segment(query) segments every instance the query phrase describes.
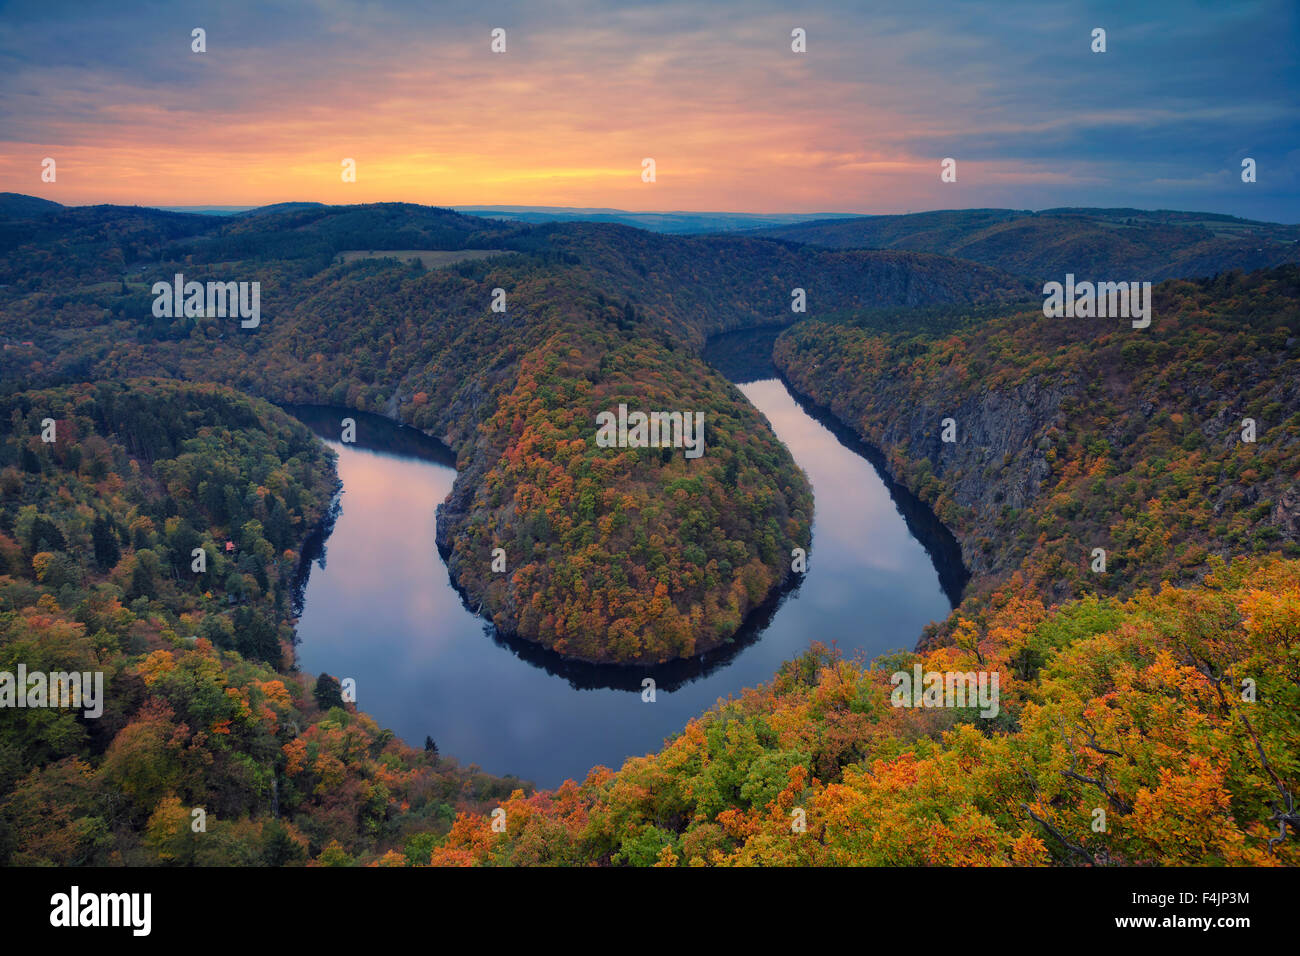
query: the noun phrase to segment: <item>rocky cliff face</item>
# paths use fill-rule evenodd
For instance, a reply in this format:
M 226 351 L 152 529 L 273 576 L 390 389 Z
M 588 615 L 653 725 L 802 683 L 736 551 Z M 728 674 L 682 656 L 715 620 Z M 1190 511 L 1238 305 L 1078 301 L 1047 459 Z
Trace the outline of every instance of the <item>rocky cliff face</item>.
M 1051 443 L 1042 440 L 1049 428 L 1065 424 L 1060 408 L 1065 389 L 1041 387 L 1033 382 L 1004 391 L 990 390 L 964 398 L 937 396 L 915 405 L 906 383 L 881 382 L 879 408 L 896 412 L 881 424 L 874 424 L 872 441 L 888 451 L 890 466 L 902 472 L 915 472 L 920 462 L 926 462 L 930 472 L 964 514 L 959 535 L 965 564 L 974 573 L 1002 572 L 1018 562 L 1017 556 L 1004 547 L 983 548 L 978 542 L 989 540 L 995 531 L 993 519 L 1007 509 L 1022 510 L 1038 497 L 1051 470 L 1045 454 Z M 944 441 L 946 419 L 951 419 L 949 441 Z M 871 424 L 875 416 L 867 416 L 863 420 Z M 910 477 L 900 473 L 895 479 Z
M 1045 437 L 1049 429 L 1063 427 L 1062 398 L 1079 391 L 1077 386 L 1045 387 L 1032 382 L 1004 390 L 987 390 L 967 397 L 953 392 L 918 390 L 914 381 L 893 375 L 873 379 L 865 396 L 856 390 L 852 370 L 832 371 L 824 367 L 807 368 L 791 361 L 788 349 L 777 348 L 776 363 L 795 390 L 824 405 L 865 440 L 883 451 L 889 476 L 929 503 L 958 539 L 966 568 L 976 575 L 998 574 L 1018 566 L 1026 550 L 998 537 L 996 520 L 1008 510 L 1023 510 L 1039 497 L 1052 470 L 1046 456 L 1054 443 Z M 951 441 L 944 441 L 946 419 L 952 419 Z
M 1006 520 L 1038 505 L 1053 489 L 1053 466 L 1062 434 L 1071 426 L 1065 408 L 1086 401 L 1086 384 L 1065 379 L 1051 386 L 1034 381 L 964 396 L 939 380 L 924 385 L 895 371 L 872 377 L 865 391 L 853 369 L 800 365 L 787 347 L 777 346 L 776 363 L 794 389 L 823 404 L 865 440 L 883 451 L 890 476 L 925 500 L 953 532 L 961 547 L 963 562 L 973 576 L 998 579 L 1020 566 L 1036 542 L 1027 529 L 1008 537 Z M 1268 481 L 1222 480 L 1206 491 L 1215 518 L 1256 511 L 1258 529 L 1276 531 L 1273 539 L 1285 548 L 1300 543 L 1300 483 L 1285 484 L 1276 478 Z M 1207 385 L 1197 389 L 1199 403 L 1186 411 L 1201 420 L 1200 432 L 1227 454 L 1234 453 L 1240 442 L 1241 409 L 1225 406 Z M 1134 432 L 1161 410 L 1159 394 L 1140 396 L 1134 415 L 1117 417 L 1100 434 L 1109 446 L 1117 449 L 1138 440 Z M 1277 380 L 1267 386 L 1263 397 L 1283 407 L 1300 407 L 1296 384 Z M 1286 434 L 1273 439 L 1285 451 L 1300 452 L 1300 442 Z M 1209 543 L 1207 551 L 1229 558 L 1236 549 L 1221 541 Z M 1048 585 L 1047 595 L 1058 600 L 1070 596 L 1066 586 Z M 945 419 L 952 419 L 955 441 L 943 441 Z M 1255 370 L 1267 382 L 1268 369 Z
M 1014 574 L 1017 591 L 1054 603 L 1086 593 L 1126 595 L 1138 588 L 1195 583 L 1220 559 L 1269 552 L 1300 556 L 1300 339 L 1293 335 L 1300 270 L 1284 269 L 1195 283 L 1167 283 L 1157 289 L 1158 325 L 1140 333 L 1101 324 L 1060 323 L 1028 310 L 940 329 L 907 329 L 870 322 L 809 321 L 787 329 L 775 343 L 774 362 L 791 384 L 881 450 L 892 478 L 926 502 L 957 539 L 972 577 L 967 597 L 990 595 Z
M 1295 484 L 1288 487 L 1279 497 L 1273 509 L 1272 518 L 1275 525 L 1287 536 L 1294 539 L 1300 539 L 1300 484 Z

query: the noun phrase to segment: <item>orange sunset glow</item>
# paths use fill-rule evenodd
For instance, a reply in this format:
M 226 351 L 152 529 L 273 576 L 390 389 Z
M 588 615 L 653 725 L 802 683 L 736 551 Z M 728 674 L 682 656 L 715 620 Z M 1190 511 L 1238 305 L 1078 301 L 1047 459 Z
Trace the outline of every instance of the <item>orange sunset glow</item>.
M 67 203 L 255 205 L 294 199 L 339 203 L 398 200 L 437 205 L 522 204 L 780 212 L 895 212 L 947 206 L 1134 203 L 1173 188 L 1204 193 L 1193 205 L 1214 209 L 1230 162 L 1219 155 L 1186 158 L 1180 123 L 1226 116 L 1213 102 L 1190 109 L 1154 78 L 1162 73 L 1117 54 L 1103 68 L 1035 5 L 1001 20 L 945 8 L 944 16 L 916 17 L 854 7 L 802 13 L 771 6 L 736 16 L 730 4 L 702 10 L 683 4 L 591 9 L 580 3 L 547 13 L 525 5 L 497 4 L 470 11 L 429 6 L 329 4 L 314 18 L 254 8 L 165 7 L 64 18 L 37 5 L 19 6 L 0 27 L 7 72 L 1 88 L 0 179 L 5 188 Z M 1226 150 L 1260 134 L 1285 115 L 1285 105 L 1256 81 L 1250 138 L 1224 131 Z M 1060 113 L 1062 80 L 1047 61 L 1095 72 L 1084 87 L 1070 83 L 1071 114 Z M 940 184 L 939 162 L 950 155 L 962 164 L 957 184 Z M 58 163 L 58 182 L 42 183 L 39 164 L 48 156 Z M 794 26 L 807 31 L 807 53 L 790 50 Z M 356 160 L 356 183 L 339 176 L 343 159 Z M 504 52 L 491 50 L 491 29 L 507 31 Z M 1215 69 L 1226 78 L 1240 74 L 1229 55 Z M 641 181 L 645 158 L 656 160 L 656 181 Z M 195 26 L 205 29 L 205 51 L 191 50 Z M 1215 30 L 1208 16 L 1186 30 Z

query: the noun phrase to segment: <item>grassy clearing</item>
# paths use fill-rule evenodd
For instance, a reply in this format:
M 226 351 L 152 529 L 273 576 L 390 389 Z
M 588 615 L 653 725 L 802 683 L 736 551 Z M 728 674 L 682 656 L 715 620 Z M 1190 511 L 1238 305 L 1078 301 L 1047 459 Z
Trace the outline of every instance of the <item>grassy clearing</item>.
M 463 249 L 457 250 L 359 250 L 340 252 L 336 261 L 340 263 L 348 263 L 364 259 L 394 258 L 406 262 L 421 260 L 425 267 L 431 269 L 444 267 L 468 260 L 475 260 L 503 254 L 503 250 L 481 249 Z

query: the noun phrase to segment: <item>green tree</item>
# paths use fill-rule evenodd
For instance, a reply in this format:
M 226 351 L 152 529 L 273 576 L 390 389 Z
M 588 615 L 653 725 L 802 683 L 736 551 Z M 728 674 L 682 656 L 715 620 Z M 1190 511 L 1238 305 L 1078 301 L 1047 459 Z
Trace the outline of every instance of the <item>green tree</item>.
M 97 568 L 102 572 L 110 570 L 115 566 L 120 558 L 120 549 L 116 534 L 109 522 L 101 515 L 97 514 L 92 527 L 92 536 L 94 557 Z
M 318 705 L 322 710 L 327 711 L 334 707 L 343 707 L 344 703 L 341 693 L 341 689 L 339 681 L 327 673 L 322 673 L 317 680 L 313 693 L 315 699 Z

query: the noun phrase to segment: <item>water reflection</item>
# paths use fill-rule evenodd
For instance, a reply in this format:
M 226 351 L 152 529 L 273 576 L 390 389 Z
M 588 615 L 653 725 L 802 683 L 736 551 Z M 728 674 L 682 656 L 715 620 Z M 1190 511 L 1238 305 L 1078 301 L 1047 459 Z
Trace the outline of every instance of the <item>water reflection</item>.
M 547 787 L 584 774 L 594 765 L 619 766 L 626 757 L 654 751 L 718 699 L 769 680 L 782 663 L 818 640 L 869 656 L 914 645 L 926 623 L 946 617 L 952 606 L 950 589 L 876 470 L 793 398 L 780 379 L 769 377 L 740 386 L 808 473 L 817 499 L 809 568 L 798 588 L 777 596 L 752 616 L 735 642 L 697 660 L 648 669 L 598 667 L 570 662 L 528 643 L 503 638 L 465 606 L 434 546 L 435 511 L 456 478 L 447 449 L 381 419 L 336 409 L 291 409 L 336 449 L 343 488 L 339 514 L 328 538 L 327 560 L 316 563 L 305 582 L 298 662 L 304 671 L 357 679 L 358 705 L 413 745 L 432 735 L 442 751 L 495 773 L 513 773 Z M 357 444 L 339 444 L 339 419 L 349 415 L 358 421 Z M 641 701 L 641 679 L 653 675 L 659 688 L 655 704 Z

